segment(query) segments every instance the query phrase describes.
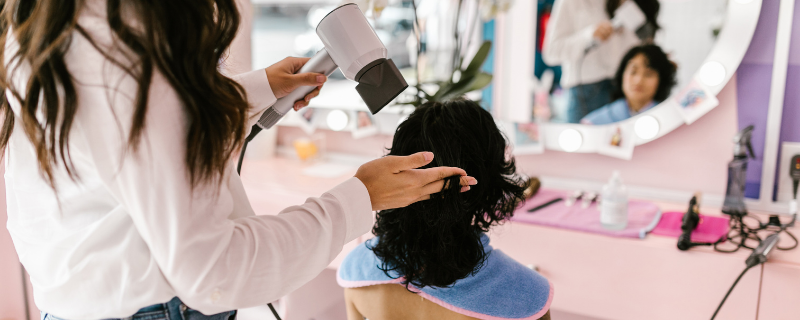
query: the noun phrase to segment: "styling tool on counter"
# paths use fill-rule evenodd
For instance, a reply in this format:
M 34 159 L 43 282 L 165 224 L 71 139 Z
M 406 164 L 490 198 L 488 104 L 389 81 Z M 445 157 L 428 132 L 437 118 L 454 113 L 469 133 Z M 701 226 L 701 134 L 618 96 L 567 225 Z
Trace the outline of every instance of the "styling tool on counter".
M 619 171 L 614 171 L 610 179 L 608 184 L 603 187 L 602 196 L 603 199 L 600 212 L 600 222 L 606 229 L 613 230 L 620 230 L 625 229 L 628 221 L 628 201 L 627 190 L 622 181 Z
M 746 267 L 736 279 L 726 294 L 710 319 L 714 320 L 723 305 L 732 291 L 747 271 L 756 266 L 767 262 L 767 257 L 776 246 L 779 240 L 779 231 L 768 236 L 764 240 L 763 239 L 746 260 Z
M 684 213 L 681 226 L 682 233 L 678 238 L 677 246 L 679 250 L 685 251 L 696 246 L 709 246 L 714 245 L 714 242 L 692 242 L 692 234 L 698 227 L 702 221 L 699 211 L 699 207 L 701 195 L 698 191 L 691 199 L 686 213 Z M 717 242 L 721 242 L 725 239 L 723 235 Z
M 547 207 L 558 202 L 563 201 L 563 198 L 557 198 L 550 201 L 527 210 L 528 213 L 532 213 L 539 210 Z
M 355 88 L 373 115 L 378 112 L 409 86 L 392 60 L 388 58 L 388 51 L 357 5 L 349 3 L 336 8 L 323 18 L 317 26 L 316 32 L 325 47 L 317 52 L 297 73 L 311 72 L 331 75 L 338 67 L 347 79 L 358 82 Z M 240 172 L 242 159 L 248 143 L 263 129 L 269 129 L 274 125 L 293 108 L 295 102 L 302 99 L 316 87 L 304 86 L 296 89 L 288 95 L 277 100 L 275 104 L 267 109 L 253 127 L 242 148 L 238 166 Z
M 565 203 L 566 206 L 568 207 L 572 206 L 579 200 L 583 197 L 584 193 L 582 190 L 576 190 L 568 197 Z

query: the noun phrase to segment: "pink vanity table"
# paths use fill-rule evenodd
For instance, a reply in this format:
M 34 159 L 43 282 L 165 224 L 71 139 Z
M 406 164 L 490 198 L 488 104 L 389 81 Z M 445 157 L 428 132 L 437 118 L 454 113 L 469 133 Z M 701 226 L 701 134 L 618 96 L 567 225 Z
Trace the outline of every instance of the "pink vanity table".
M 582 319 L 709 319 L 732 283 L 743 269 L 750 250 L 729 254 L 718 253 L 707 247 L 694 248 L 687 252 L 677 251 L 675 238 L 649 235 L 644 239 L 626 239 L 513 222 L 508 222 L 490 232 L 491 244 L 524 264 L 537 266 L 541 273 L 554 283 L 556 294 L 552 309 L 586 317 Z M 752 269 L 744 276 L 726 302 L 717 319 L 800 319 L 800 248 L 792 251 L 776 252 L 767 264 Z M 336 178 L 318 178 L 302 174 L 303 170 L 316 165 L 283 158 L 276 158 L 266 161 L 247 161 L 242 168 L 242 180 L 257 214 L 277 214 L 282 208 L 304 202 L 306 197 L 318 195 L 354 175 L 356 167 Z M 357 244 L 369 238 L 367 234 L 345 246 L 342 253 L 329 265 L 329 270 L 302 289 L 302 294 L 290 295 L 286 306 L 288 315 L 301 313 L 301 320 L 313 315 L 307 308 L 316 305 L 319 320 L 326 311 L 337 310 L 341 292 L 335 284 L 335 270 L 343 258 Z M 685 204 L 658 203 L 663 211 L 684 211 Z M 327 304 L 319 299 L 328 299 L 329 310 L 318 306 Z M 716 214 L 706 208 L 702 214 Z M 302 299 L 307 294 L 314 294 L 313 298 Z M 800 234 L 800 228 L 793 228 L 796 234 Z
M 729 287 L 744 267 L 744 261 L 750 251 L 743 251 L 732 254 L 718 253 L 704 246 L 687 252 L 676 250 L 676 238 L 649 235 L 644 239 L 625 239 L 511 222 L 494 229 L 490 235 L 492 245 L 524 264 L 536 266 L 555 285 L 554 315 L 559 311 L 572 315 L 569 319 L 708 319 Z M 722 309 L 718 319 L 800 319 L 800 249 L 774 253 L 767 264 L 750 270 L 739 283 Z M 301 172 L 316 164 L 281 158 L 275 158 L 265 161 L 246 161 L 242 169 L 243 182 L 257 214 L 276 214 L 283 208 L 304 202 L 307 197 L 321 194 L 354 174 L 356 166 L 337 177 L 325 178 L 307 176 Z M 335 282 L 335 271 L 344 256 L 359 243 L 369 238 L 367 234 L 345 246 L 342 252 L 320 276 L 283 300 L 287 319 L 341 319 L 344 310 L 342 291 Z M 0 320 L 24 320 L 19 266 L 6 231 L 3 227 L 0 235 Z M 663 211 L 683 211 L 685 204 L 660 204 Z M 32 320 L 38 318 L 38 310 L 31 309 Z M 800 234 L 800 228 L 794 228 L 795 234 Z M 704 209 L 704 214 L 714 213 Z

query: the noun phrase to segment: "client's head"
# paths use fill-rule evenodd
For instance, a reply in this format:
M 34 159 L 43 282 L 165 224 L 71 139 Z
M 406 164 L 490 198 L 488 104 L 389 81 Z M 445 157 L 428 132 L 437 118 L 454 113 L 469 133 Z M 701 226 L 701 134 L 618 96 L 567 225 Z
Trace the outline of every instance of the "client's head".
M 444 189 L 427 200 L 418 202 L 404 208 L 379 211 L 373 232 L 380 240 L 371 248 L 384 262 L 381 268 L 389 275 L 393 271 L 405 277 L 405 283 L 421 288 L 427 286 L 446 287 L 478 270 L 485 258 L 484 248 L 479 236 L 494 224 L 510 217 L 517 203 L 523 199 L 524 183 L 517 175 L 513 158 L 506 158 L 506 141 L 490 114 L 473 101 L 465 100 L 443 102 L 432 102 L 422 105 L 400 124 L 395 134 L 389 155 L 406 156 L 422 151 L 432 151 L 435 159 L 427 167 L 449 166 L 462 168 L 479 182 L 467 192 L 461 193 L 458 177 L 449 178 Z
M 615 89 L 612 93 L 612 100 L 624 98 L 634 102 L 659 102 L 667 99 L 676 81 L 676 66 L 668 57 L 658 45 L 647 44 L 635 47 L 629 50 L 623 58 L 615 75 L 614 82 Z

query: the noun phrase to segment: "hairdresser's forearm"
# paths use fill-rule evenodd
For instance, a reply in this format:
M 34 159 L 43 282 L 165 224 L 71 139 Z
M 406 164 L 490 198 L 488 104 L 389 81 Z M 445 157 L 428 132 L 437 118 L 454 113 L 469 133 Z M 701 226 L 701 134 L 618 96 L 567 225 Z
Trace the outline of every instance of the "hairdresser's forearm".
M 248 121 L 246 125 L 246 129 L 249 135 L 250 128 L 256 123 L 258 119 L 265 110 L 274 104 L 277 100 L 270 85 L 266 72 L 262 69 L 259 69 L 231 77 L 244 87 L 247 98 L 251 108 L 248 111 Z

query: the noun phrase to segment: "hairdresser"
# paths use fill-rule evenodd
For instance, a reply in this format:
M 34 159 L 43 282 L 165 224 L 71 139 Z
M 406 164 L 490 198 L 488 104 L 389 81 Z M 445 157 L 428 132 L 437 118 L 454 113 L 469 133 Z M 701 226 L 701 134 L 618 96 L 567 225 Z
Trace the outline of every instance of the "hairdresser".
M 610 102 L 610 96 L 612 89 L 612 78 L 622 57 L 631 48 L 643 42 L 651 41 L 659 27 L 657 21 L 660 6 L 657 0 L 559 0 L 555 3 L 544 40 L 543 49 L 543 60 L 549 65 L 561 65 L 563 72 L 560 85 L 567 91 L 567 122 L 578 123 L 584 116 Z M 615 16 L 616 10 L 626 1 L 634 1 L 646 18 L 646 23 L 637 30 L 628 30 L 623 27 L 615 28 L 611 21 Z
M 443 189 L 443 178 L 458 175 L 464 188 L 478 182 L 456 167 L 417 169 L 431 162 L 433 153 L 422 152 L 402 157 L 386 157 L 361 165 L 354 177 L 316 198 L 283 210 L 278 216 L 255 216 L 233 162 L 249 129 L 267 107 L 299 86 L 321 86 L 326 78 L 318 74 L 294 74 L 307 60 L 289 57 L 267 68 L 229 78 L 220 73 L 220 65 L 241 21 L 234 0 L 172 0 L 168 1 L 118 0 L 0 0 L 4 64 L 0 70 L 3 122 L 0 143 L 5 155 L 9 230 L 21 262 L 29 272 L 36 304 L 45 320 L 106 319 L 112 318 L 155 319 L 229 319 L 237 308 L 261 305 L 293 291 L 316 276 L 339 253 L 344 244 L 371 230 L 372 211 L 406 206 Z M 298 110 L 320 91 L 316 90 L 294 105 Z

